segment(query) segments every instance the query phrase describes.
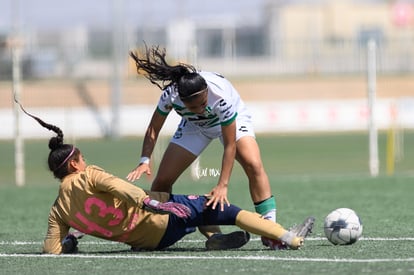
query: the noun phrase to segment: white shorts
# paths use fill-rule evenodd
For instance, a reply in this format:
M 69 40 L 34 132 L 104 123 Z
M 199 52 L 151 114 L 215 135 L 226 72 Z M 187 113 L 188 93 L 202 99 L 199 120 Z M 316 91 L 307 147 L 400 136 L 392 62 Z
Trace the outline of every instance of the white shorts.
M 175 133 L 171 139 L 170 142 L 178 145 L 182 147 L 193 154 L 199 156 L 204 149 L 210 144 L 213 139 L 218 138 L 220 139 L 221 143 L 223 143 L 223 140 L 221 130 L 221 126 L 210 128 L 206 130 L 195 126 L 184 119 L 182 119 Z M 236 119 L 236 141 L 245 136 L 255 137 L 255 135 L 252 123 L 250 116 L 238 116 Z

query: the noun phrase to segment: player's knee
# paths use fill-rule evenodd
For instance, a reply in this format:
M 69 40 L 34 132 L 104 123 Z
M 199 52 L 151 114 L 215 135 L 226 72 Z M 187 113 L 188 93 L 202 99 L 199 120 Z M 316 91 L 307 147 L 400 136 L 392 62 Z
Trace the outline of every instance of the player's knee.
M 247 176 L 256 177 L 261 175 L 264 173 L 264 169 L 262 164 L 261 161 L 249 161 L 245 163 L 243 167 L 246 172 L 249 175 Z

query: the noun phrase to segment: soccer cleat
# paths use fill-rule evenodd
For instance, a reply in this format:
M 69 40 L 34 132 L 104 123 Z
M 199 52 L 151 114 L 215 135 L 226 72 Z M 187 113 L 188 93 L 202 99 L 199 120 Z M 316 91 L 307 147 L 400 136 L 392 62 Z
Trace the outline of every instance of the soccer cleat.
M 288 231 L 296 237 L 288 243 L 289 248 L 292 249 L 298 249 L 303 246 L 304 242 L 304 240 L 312 231 L 315 220 L 315 218 L 313 217 L 307 217 L 302 224 L 294 226 Z
M 237 231 L 230 233 L 226 234 L 218 233 L 213 234 L 210 238 L 208 238 L 205 244 L 207 250 L 219 250 L 236 249 L 241 247 L 245 245 L 250 239 L 250 235 L 248 232 L 242 231 Z
M 305 239 L 312 231 L 313 226 L 315 221 L 315 217 L 307 217 L 302 224 L 292 227 L 289 231 L 289 237 L 285 241 L 263 237 L 261 238 L 262 244 L 268 247 L 273 250 L 284 250 L 289 248 L 292 249 L 299 249 L 303 244 Z
M 298 237 L 306 238 L 312 231 L 315 220 L 315 218 L 310 216 L 311 217 L 307 217 L 302 224 L 292 227 L 289 231 L 293 233 Z
M 288 246 L 283 241 L 276 239 L 272 239 L 262 236 L 261 239 L 263 245 L 270 248 L 272 250 L 284 250 L 288 249 Z

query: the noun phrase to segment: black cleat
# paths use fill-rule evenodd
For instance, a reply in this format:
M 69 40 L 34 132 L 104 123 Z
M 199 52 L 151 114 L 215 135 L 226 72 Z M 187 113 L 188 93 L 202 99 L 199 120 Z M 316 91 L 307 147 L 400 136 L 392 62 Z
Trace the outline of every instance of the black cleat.
M 237 231 L 230 233 L 226 234 L 218 233 L 214 234 L 209 238 L 207 240 L 205 244 L 207 250 L 219 250 L 236 249 L 241 247 L 245 245 L 250 239 L 250 235 L 248 232 L 242 231 Z

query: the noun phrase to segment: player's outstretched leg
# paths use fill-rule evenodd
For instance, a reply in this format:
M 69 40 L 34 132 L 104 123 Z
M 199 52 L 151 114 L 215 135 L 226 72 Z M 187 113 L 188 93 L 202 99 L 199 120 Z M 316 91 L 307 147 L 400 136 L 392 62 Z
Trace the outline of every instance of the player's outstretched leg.
M 302 224 L 293 228 L 292 231 L 288 231 L 279 224 L 262 218 L 258 214 L 243 210 L 241 210 L 236 218 L 236 225 L 245 230 L 251 233 L 266 237 L 267 239 L 274 240 L 277 245 L 273 246 L 272 243 L 269 243 L 269 249 L 278 249 L 280 241 L 285 245 L 291 249 L 299 249 L 303 245 L 305 237 L 310 233 L 313 227 L 315 219 L 312 217 L 307 218 Z
M 229 234 L 218 233 L 214 234 L 210 237 L 208 239 L 205 244 L 206 244 L 206 249 L 209 250 L 219 250 L 236 249 L 241 247 L 245 245 L 250 239 L 250 235 L 248 232 L 242 231 L 234 231 L 236 232 L 228 233 Z

